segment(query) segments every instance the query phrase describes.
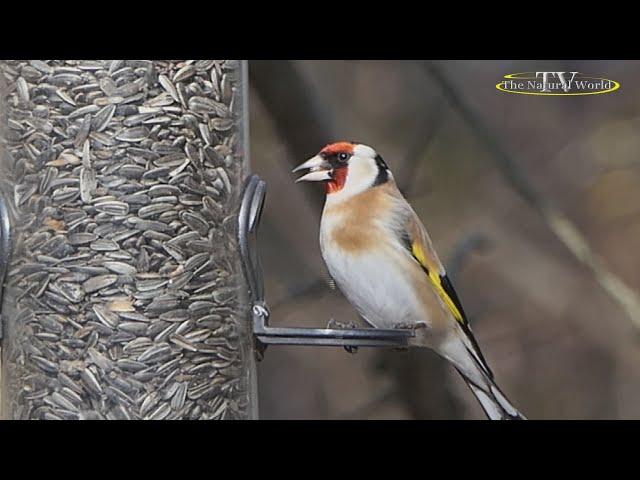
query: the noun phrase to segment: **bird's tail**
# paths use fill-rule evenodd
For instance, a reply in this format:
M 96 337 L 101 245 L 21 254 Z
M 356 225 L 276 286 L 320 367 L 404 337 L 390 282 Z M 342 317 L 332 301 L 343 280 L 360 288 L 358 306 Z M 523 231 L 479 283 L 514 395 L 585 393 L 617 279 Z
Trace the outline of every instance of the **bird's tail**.
M 500 390 L 492 379 L 488 379 L 487 384 L 480 387 L 475 384 L 459 371 L 467 384 L 479 402 L 485 413 L 490 420 L 526 420 L 526 417 L 517 410 Z
M 441 354 L 451 362 L 463 378 L 477 399 L 489 419 L 494 420 L 527 420 L 524 416 L 516 409 L 501 391 L 493 379 L 493 375 L 481 354 L 475 342 L 469 344 L 454 337 L 442 345 Z

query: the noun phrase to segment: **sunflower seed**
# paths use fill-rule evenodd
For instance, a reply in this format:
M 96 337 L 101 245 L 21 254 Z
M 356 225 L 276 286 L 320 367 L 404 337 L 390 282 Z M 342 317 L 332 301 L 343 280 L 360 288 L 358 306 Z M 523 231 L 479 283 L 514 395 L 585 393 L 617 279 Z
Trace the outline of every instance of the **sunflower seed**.
M 186 65 L 177 71 L 174 76 L 173 79 L 174 82 L 181 82 L 189 78 L 195 74 L 196 70 L 194 66 L 192 65 Z
M 107 105 L 97 112 L 92 122 L 92 126 L 94 130 L 98 132 L 102 132 L 106 128 L 113 117 L 116 110 L 116 105 Z
M 30 99 L 29 90 L 28 85 L 26 81 L 23 77 L 19 77 L 16 82 L 16 88 L 19 96 L 23 102 L 28 102 Z
M 140 142 L 149 136 L 149 131 L 147 127 L 132 127 L 124 130 L 115 136 L 116 141 L 117 140 L 134 143 Z
M 108 239 L 98 239 L 90 244 L 91 250 L 98 251 L 115 251 L 119 250 L 119 246 L 115 241 Z
M 39 60 L 30 60 L 28 63 L 34 68 L 39 71 L 43 73 L 49 74 L 53 73 L 53 68 L 49 66 L 46 62 Z
M 118 324 L 118 316 L 111 312 L 101 305 L 93 305 L 93 311 L 100 322 L 110 328 L 115 328 Z
M 85 203 L 91 202 L 92 197 L 93 193 L 97 186 L 96 175 L 94 169 L 82 167 L 80 173 L 80 196 L 81 200 Z
M 198 96 L 194 96 L 189 99 L 188 105 L 190 109 L 197 113 L 213 115 L 216 115 L 220 117 L 227 117 L 229 113 L 228 107 L 221 103 L 215 101 L 208 98 Z
M 112 200 L 95 203 L 96 210 L 111 215 L 119 215 L 117 216 L 126 215 L 129 211 L 129 205 L 123 202 Z
M 182 221 L 189 226 L 192 230 L 196 231 L 205 237 L 207 235 L 209 226 L 205 219 L 200 215 L 196 213 L 186 211 L 181 213 L 181 217 Z
M 137 271 L 135 267 L 129 264 L 121 262 L 113 261 L 103 262 L 104 267 L 115 273 L 119 274 L 130 275 L 135 275 L 136 271 Z
M 93 372 L 88 368 L 86 368 L 81 371 L 80 376 L 83 383 L 87 389 L 91 392 L 95 394 L 102 394 L 103 390 L 101 385 L 96 378 Z
M 163 420 L 168 416 L 171 411 L 171 407 L 169 403 L 162 403 L 156 410 L 149 415 L 144 418 L 150 420 Z
M 162 213 L 173 209 L 173 205 L 169 204 L 158 203 L 146 206 L 139 209 L 138 214 L 139 218 L 147 218 L 151 217 L 156 216 Z
M 85 115 L 90 114 L 92 114 L 98 111 L 100 109 L 95 105 L 88 105 L 84 107 L 81 107 L 77 109 L 68 115 L 68 119 L 71 120 L 75 118 L 81 117 L 85 117 Z
M 118 277 L 115 275 L 98 275 L 100 276 L 93 277 L 85 281 L 82 285 L 86 293 L 91 293 L 100 290 L 109 286 L 116 282 Z
M 171 97 L 177 102 L 179 102 L 178 94 L 176 88 L 166 75 L 159 75 L 158 79 L 160 84 Z

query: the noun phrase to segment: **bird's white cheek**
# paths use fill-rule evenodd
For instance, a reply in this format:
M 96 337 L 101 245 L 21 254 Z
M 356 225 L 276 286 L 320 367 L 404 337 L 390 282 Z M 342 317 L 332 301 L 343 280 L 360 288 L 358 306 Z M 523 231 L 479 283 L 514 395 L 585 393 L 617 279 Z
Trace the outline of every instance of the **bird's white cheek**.
M 345 187 L 354 191 L 362 191 L 371 186 L 377 175 L 377 171 L 374 164 L 373 166 L 370 162 L 355 160 L 356 161 L 351 160 L 349 168 L 349 173 Z
M 366 190 L 373 184 L 377 175 L 377 171 L 374 165 L 367 161 L 357 158 L 353 158 L 349 163 L 348 171 L 346 168 L 344 181 L 340 188 L 330 192 L 332 194 L 328 196 L 332 203 L 340 202 Z

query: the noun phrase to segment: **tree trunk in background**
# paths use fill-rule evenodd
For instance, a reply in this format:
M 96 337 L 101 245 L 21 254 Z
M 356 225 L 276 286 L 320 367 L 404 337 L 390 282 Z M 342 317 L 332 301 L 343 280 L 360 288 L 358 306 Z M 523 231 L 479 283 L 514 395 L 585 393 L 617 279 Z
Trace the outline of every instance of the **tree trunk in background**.
M 317 150 L 326 144 L 338 139 L 331 120 L 331 116 L 320 102 L 311 85 L 299 71 L 293 61 L 250 61 L 249 71 L 252 86 L 271 115 L 281 140 L 286 144 L 293 160 L 292 166 L 296 166 L 317 153 Z M 323 206 L 323 198 L 319 191 L 306 189 L 311 202 L 319 208 Z
M 251 61 L 250 66 L 251 85 L 256 91 L 272 117 L 281 139 L 287 146 L 294 160 L 291 166 L 295 166 L 316 153 L 319 148 L 332 141 L 340 140 L 341 136 L 334 131 L 331 115 L 324 107 L 310 84 L 292 61 Z M 463 407 L 447 386 L 451 373 L 447 364 L 429 352 L 421 351 L 413 351 L 401 353 L 394 351 L 380 351 L 375 363 L 392 376 L 396 384 L 396 391 L 412 417 L 418 419 L 461 418 Z M 323 204 L 323 198 L 317 189 L 305 189 L 306 197 L 320 210 Z M 323 282 L 318 281 L 314 285 L 324 288 Z

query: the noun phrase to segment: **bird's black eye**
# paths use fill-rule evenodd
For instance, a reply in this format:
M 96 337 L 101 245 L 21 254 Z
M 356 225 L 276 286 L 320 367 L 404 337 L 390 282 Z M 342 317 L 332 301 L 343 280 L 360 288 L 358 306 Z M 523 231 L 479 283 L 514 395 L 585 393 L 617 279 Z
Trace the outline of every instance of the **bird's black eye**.
M 346 162 L 348 160 L 349 156 L 349 154 L 345 153 L 339 153 L 338 155 L 338 159 L 343 162 Z

